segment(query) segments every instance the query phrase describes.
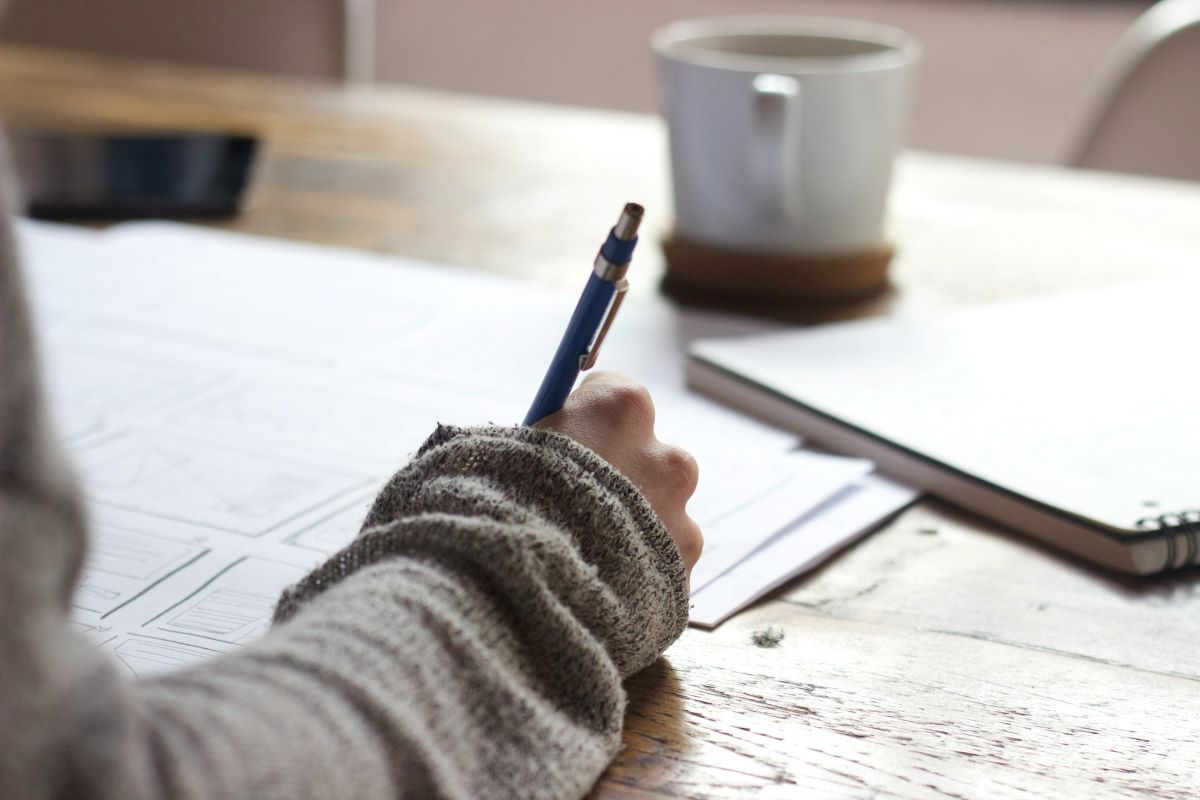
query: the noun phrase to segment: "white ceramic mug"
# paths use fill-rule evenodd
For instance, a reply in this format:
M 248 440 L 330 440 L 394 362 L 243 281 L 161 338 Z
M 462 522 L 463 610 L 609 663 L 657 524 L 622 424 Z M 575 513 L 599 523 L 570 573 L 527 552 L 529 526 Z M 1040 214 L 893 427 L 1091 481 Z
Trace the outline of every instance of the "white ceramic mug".
M 661 76 L 664 110 L 669 126 L 676 218 L 675 236 L 689 241 L 731 249 L 815 255 L 852 254 L 878 248 L 884 241 L 885 212 L 894 159 L 902 142 L 913 70 L 921 51 L 916 39 L 897 29 L 861 22 L 793 17 L 739 16 L 676 22 L 656 32 L 653 41 Z

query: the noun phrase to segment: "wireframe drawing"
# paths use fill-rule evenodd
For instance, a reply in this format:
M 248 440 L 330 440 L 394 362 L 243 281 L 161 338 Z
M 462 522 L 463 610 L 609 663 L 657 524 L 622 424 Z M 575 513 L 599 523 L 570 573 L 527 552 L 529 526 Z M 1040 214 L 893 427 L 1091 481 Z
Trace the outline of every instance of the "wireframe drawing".
M 88 494 L 95 502 L 253 537 L 259 536 L 288 520 L 317 507 L 366 482 L 363 477 L 296 462 L 285 457 L 237 450 L 229 446 L 193 441 L 176 441 L 166 437 L 128 434 L 82 450 L 77 455 Z

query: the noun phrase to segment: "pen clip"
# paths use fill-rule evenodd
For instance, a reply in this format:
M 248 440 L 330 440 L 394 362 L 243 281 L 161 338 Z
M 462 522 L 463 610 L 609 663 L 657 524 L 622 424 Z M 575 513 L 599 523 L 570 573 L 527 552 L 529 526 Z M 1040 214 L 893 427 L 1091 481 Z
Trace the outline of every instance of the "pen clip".
M 581 371 L 585 371 L 593 367 L 597 360 L 600 347 L 606 337 L 620 306 L 629 287 L 628 281 L 624 277 L 615 283 L 615 294 L 608 310 L 606 318 L 595 340 L 579 358 L 579 367 Z

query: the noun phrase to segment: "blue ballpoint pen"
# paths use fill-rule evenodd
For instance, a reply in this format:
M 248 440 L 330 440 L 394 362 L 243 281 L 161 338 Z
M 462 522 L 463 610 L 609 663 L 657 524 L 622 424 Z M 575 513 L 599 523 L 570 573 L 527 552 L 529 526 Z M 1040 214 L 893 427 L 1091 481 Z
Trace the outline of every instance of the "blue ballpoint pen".
M 610 231 L 595 260 L 592 272 L 523 424 L 530 425 L 560 410 L 571 391 L 580 371 L 587 370 L 594 365 L 602 342 L 607 334 L 628 287 L 625 277 L 637 239 L 637 233 L 644 211 L 639 204 L 627 203 L 617 223 Z

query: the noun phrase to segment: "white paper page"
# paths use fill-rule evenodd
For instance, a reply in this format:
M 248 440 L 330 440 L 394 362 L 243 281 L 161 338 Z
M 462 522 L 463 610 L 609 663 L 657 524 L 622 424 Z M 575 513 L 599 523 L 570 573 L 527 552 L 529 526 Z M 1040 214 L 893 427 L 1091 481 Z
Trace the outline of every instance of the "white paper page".
M 242 646 L 261 636 L 268 629 L 280 591 L 304 577 L 312 565 L 295 563 L 275 555 L 219 553 L 207 561 L 205 570 L 195 570 L 170 585 L 163 585 L 157 596 L 138 599 L 140 604 L 107 621 L 113 625 L 104 642 L 135 678 L 166 671 Z
M 149 275 L 169 275 L 170 290 L 154 292 L 153 308 L 136 310 L 136 327 L 143 332 L 172 335 L 223 350 L 258 351 L 312 364 L 317 370 L 333 366 L 351 379 L 373 378 L 404 383 L 411 387 L 471 394 L 472 421 L 505 424 L 522 419 L 578 300 L 575 293 L 447 266 L 437 266 L 361 252 L 311 246 L 164 223 L 119 226 L 109 235 L 113 249 L 136 253 L 136 258 L 111 258 L 112 281 L 141 287 Z M 760 332 L 776 326 L 706 313 L 682 312 L 629 299 L 602 348 L 599 368 L 620 370 L 651 388 L 658 405 L 671 411 L 659 417 L 662 436 L 695 452 L 719 453 L 735 441 L 747 449 L 781 451 L 795 445 L 795 436 L 727 409 L 685 389 L 683 351 L 687 342 L 698 337 Z M 322 373 L 321 377 L 337 392 L 342 388 Z M 452 408 L 442 414 L 443 421 L 454 421 Z M 587 268 L 580 268 L 580 288 L 587 278 Z M 238 320 L 233 332 L 226 323 Z
M 326 555 L 300 548 L 284 547 L 275 541 L 247 538 L 185 522 L 149 516 L 94 503 L 91 548 L 73 600 L 72 622 L 100 645 L 109 649 L 134 678 L 172 669 L 245 645 L 267 629 L 280 592 L 323 561 Z
M 265 630 L 278 592 L 353 539 L 375 493 L 439 422 L 511 424 L 523 415 L 574 305 L 574 294 L 449 268 L 164 224 L 122 226 L 102 235 L 28 223 L 20 227 L 41 330 L 52 410 L 82 477 L 96 527 L 96 542 L 80 585 L 74 620 L 140 676 L 240 646 Z M 659 408 L 659 435 L 692 451 L 701 463 L 701 483 L 691 509 L 706 526 L 709 553 L 735 553 L 787 525 L 822 493 L 831 494 L 864 470 L 859 461 L 793 453 L 795 438 L 684 391 L 681 345 L 694 336 L 759 330 L 761 326 L 710 315 L 687 315 L 630 301 L 602 352 L 601 366 L 620 369 L 650 386 Z
M 872 471 L 874 463 L 864 460 L 801 451 L 778 457 L 755 459 L 752 471 L 745 468 L 747 458 L 734 458 L 719 462 L 709 468 L 710 490 L 689 504 L 689 511 L 705 535 L 704 553 L 691 574 L 691 589 L 694 594 L 755 550 L 773 536 L 858 479 Z
M 818 508 L 726 572 L 701 590 L 693 592 L 690 623 L 703 627 L 715 627 L 730 616 L 795 577 L 812 569 L 865 534 L 916 499 L 918 492 L 878 476 L 866 476 L 825 505 Z
M 161 534 L 148 534 L 101 522 L 92 527 L 87 564 L 75 589 L 74 605 L 77 610 L 94 614 L 99 618 L 111 614 L 184 569 L 209 552 L 202 540 L 175 539 Z

